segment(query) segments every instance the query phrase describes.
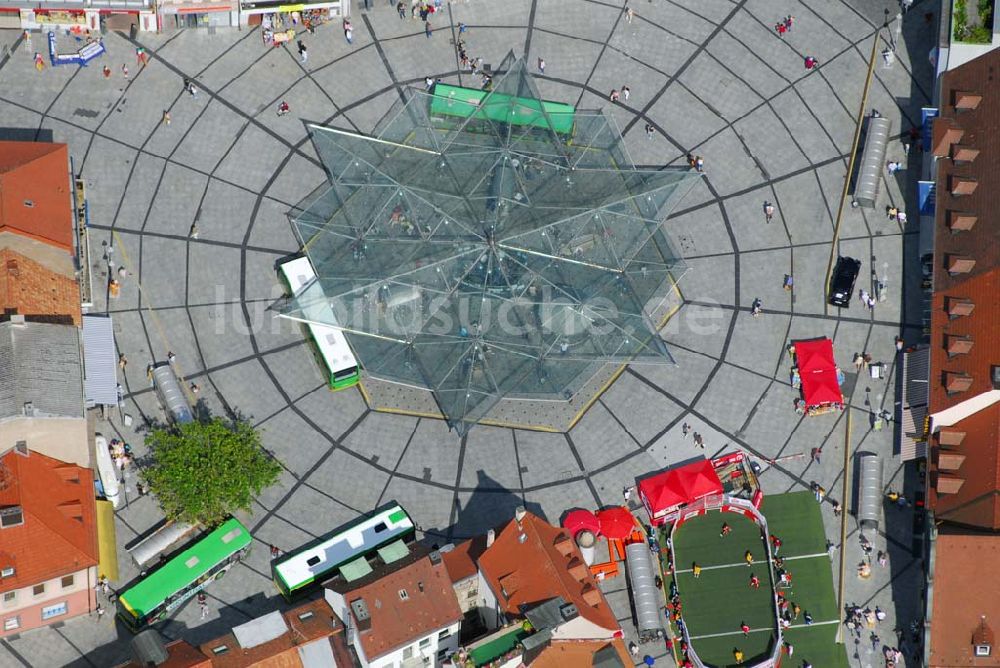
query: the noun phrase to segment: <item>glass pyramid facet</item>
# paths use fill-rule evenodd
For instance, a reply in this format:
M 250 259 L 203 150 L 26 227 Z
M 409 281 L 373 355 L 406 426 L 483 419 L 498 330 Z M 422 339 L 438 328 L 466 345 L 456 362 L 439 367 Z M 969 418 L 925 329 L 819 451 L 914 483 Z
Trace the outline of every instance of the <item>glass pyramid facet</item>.
M 616 124 L 599 111 L 575 111 L 569 105 L 542 103 L 525 63 L 509 54 L 495 72 L 491 90 L 475 93 L 438 84 L 430 91 L 408 89 L 369 136 L 313 125 L 313 141 L 331 180 L 298 206 L 292 223 L 318 275 L 317 283 L 281 307 L 284 316 L 306 321 L 316 300 L 329 300 L 338 326 L 345 331 L 366 373 L 380 379 L 430 389 L 448 423 L 462 434 L 504 399 L 568 400 L 606 365 L 634 362 L 673 363 L 649 315 L 662 304 L 685 268 L 662 223 L 699 174 L 687 169 L 638 169 L 633 165 Z

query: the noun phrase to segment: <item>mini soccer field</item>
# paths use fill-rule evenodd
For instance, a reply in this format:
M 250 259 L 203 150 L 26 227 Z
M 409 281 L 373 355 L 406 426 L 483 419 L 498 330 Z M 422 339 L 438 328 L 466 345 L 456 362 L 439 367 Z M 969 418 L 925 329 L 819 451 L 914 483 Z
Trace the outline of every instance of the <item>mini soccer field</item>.
M 773 606 L 773 586 L 769 571 L 766 551 L 759 527 L 750 519 L 738 513 L 709 512 L 704 515 L 690 519 L 678 528 L 674 536 L 674 551 L 677 571 L 676 580 L 681 599 L 683 616 L 694 650 L 704 662 L 716 666 L 736 665 L 732 651 L 738 647 L 744 654 L 747 664 L 772 652 L 776 636 Z M 747 549 L 754 555 L 754 564 L 749 568 L 745 563 L 744 556 Z M 723 537 L 719 534 L 724 521 L 733 529 L 729 535 Z M 760 587 L 756 589 L 749 587 L 752 573 L 760 579 Z M 692 570 L 694 561 L 702 568 L 700 577 L 695 578 Z M 745 637 L 740 629 L 744 621 L 752 629 Z
M 695 651 L 706 664 L 719 667 L 736 667 L 733 652 L 737 647 L 744 653 L 744 667 L 771 655 L 776 640 L 773 600 L 775 582 L 771 573 L 760 528 L 750 519 L 740 514 L 710 511 L 704 515 L 689 520 L 679 527 L 674 537 L 675 577 L 681 598 L 683 616 Z M 819 506 L 810 492 L 766 496 L 760 509 L 767 521 L 769 531 L 783 541 L 777 556 L 784 558 L 784 567 L 792 576 L 791 586 L 778 589 L 788 600 L 801 607 L 803 612 L 784 633 L 785 640 L 793 644 L 794 654 L 790 664 L 797 667 L 803 659 L 823 668 L 844 668 L 848 665 L 846 651 L 834 642 L 839 618 L 833 586 L 833 570 L 826 549 L 826 538 Z M 760 578 L 760 590 L 749 587 L 751 572 Z M 747 549 L 754 555 L 754 566 L 748 567 L 743 559 Z M 700 578 L 694 578 L 691 570 L 694 561 L 702 568 Z M 733 529 L 729 535 L 720 537 L 723 521 Z M 744 621 L 752 628 L 746 637 L 739 628 Z M 811 614 L 813 624 L 805 625 L 804 612 Z

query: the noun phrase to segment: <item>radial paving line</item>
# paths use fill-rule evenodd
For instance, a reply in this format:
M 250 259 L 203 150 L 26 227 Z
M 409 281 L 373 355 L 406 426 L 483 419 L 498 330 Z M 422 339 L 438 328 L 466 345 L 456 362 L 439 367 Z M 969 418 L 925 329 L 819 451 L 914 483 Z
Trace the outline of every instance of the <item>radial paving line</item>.
M 138 279 L 138 274 L 132 271 L 133 267 L 126 251 L 123 242 L 116 229 L 111 231 L 114 237 L 124 264 L 130 273 L 136 276 L 136 285 L 142 295 L 146 297 L 145 302 L 145 310 L 147 310 L 166 350 L 171 350 L 166 335 L 155 310 L 151 308 L 152 301 L 149 297 L 149 293 L 143 286 L 141 280 Z M 193 401 L 194 397 L 186 383 L 185 379 L 182 373 L 175 367 L 175 371 L 179 377 L 181 386 L 189 402 Z

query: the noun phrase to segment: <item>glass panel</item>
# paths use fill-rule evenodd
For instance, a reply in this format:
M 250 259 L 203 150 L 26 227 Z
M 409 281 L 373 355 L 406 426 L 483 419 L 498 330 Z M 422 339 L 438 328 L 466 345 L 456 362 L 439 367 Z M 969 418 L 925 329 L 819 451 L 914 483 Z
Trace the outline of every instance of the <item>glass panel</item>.
M 294 208 L 292 223 L 319 277 L 310 289 L 281 305 L 284 316 L 343 327 L 364 370 L 373 377 L 430 388 L 450 425 L 463 433 L 505 397 L 569 399 L 607 364 L 673 362 L 650 320 L 686 269 L 664 226 L 665 220 L 699 175 L 689 168 L 635 169 L 616 124 L 600 111 L 580 111 L 565 103 L 542 100 L 523 61 L 509 54 L 495 71 L 490 91 L 436 84 L 431 90 L 408 90 L 368 137 L 313 125 L 313 141 L 331 180 Z

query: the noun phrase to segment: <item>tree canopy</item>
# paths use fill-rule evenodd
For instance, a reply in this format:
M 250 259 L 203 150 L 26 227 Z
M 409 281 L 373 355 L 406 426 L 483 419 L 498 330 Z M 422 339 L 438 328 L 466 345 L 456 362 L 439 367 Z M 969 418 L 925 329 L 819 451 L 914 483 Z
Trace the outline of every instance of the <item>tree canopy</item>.
M 156 496 L 168 518 L 191 523 L 200 523 L 210 526 L 220 522 L 235 510 L 249 510 L 254 497 L 277 480 L 281 467 L 261 446 L 260 435 L 248 422 L 241 420 L 230 422 L 217 417 L 205 422 L 196 421 L 180 425 L 175 429 L 157 428 L 149 433 L 146 442 L 150 449 L 152 463 L 141 473 L 150 492 Z

